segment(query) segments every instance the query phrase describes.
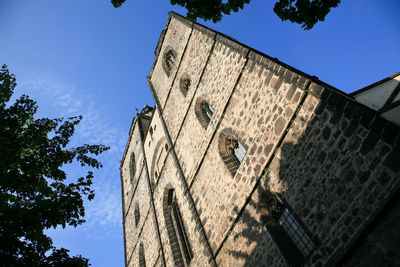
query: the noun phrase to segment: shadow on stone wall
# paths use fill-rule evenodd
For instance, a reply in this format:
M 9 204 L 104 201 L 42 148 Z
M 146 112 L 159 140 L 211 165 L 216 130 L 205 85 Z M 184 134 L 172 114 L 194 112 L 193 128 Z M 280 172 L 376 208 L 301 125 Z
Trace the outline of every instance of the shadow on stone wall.
M 395 266 L 400 261 L 400 250 L 394 244 L 400 244 L 400 218 L 398 210 L 386 208 L 378 212 L 397 190 L 400 178 L 397 167 L 391 163 L 393 159 L 392 154 L 399 158 L 398 145 L 391 146 L 384 142 L 386 129 L 396 129 L 392 143 L 399 142 L 399 129 L 377 117 L 370 120 L 369 127 L 361 127 L 360 121 L 366 118 L 363 113 L 347 113 L 325 104 L 315 110 L 316 117 L 309 121 L 299 136 L 295 136 L 296 143 L 283 142 L 264 172 L 238 222 L 242 227 L 234 227 L 232 231 L 233 240 L 238 243 L 228 249 L 228 254 L 242 264 L 246 266 L 300 266 L 306 262 L 316 266 L 334 265 L 345 256 L 347 249 L 352 248 L 341 263 L 352 267 L 364 256 L 368 263 L 383 263 L 387 266 Z M 297 228 L 302 228 L 312 244 L 311 252 L 303 251 L 296 246 L 279 221 L 286 208 L 298 223 Z M 305 120 L 299 114 L 291 128 Z M 360 232 L 365 233 L 359 241 L 355 242 Z M 371 221 L 373 217 L 381 218 L 380 221 Z M 394 205 L 393 201 L 385 206 Z M 280 184 L 277 191 L 276 183 Z M 296 131 L 288 133 L 295 135 Z

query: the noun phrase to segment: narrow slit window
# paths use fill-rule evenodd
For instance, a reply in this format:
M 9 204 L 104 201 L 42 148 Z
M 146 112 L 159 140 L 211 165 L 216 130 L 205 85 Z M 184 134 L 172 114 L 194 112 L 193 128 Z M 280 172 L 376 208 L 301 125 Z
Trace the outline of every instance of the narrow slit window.
M 132 153 L 130 159 L 129 167 L 130 173 L 130 181 L 132 185 L 134 182 L 135 175 L 136 169 L 135 157 L 134 153 Z
M 138 203 L 136 203 L 135 206 L 135 224 L 137 228 L 140 221 L 140 211 Z
M 146 262 L 144 252 L 144 248 L 142 242 L 139 247 L 139 266 L 142 267 L 146 267 Z

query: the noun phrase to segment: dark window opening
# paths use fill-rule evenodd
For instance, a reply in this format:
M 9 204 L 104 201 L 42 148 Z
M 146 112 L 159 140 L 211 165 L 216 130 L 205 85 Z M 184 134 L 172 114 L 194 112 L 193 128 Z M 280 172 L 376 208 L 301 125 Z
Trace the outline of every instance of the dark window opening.
M 169 49 L 164 55 L 163 64 L 163 68 L 167 75 L 168 76 L 170 76 L 172 69 L 173 68 L 176 56 L 176 53 L 171 49 Z
M 145 257 L 144 252 L 144 248 L 142 242 L 139 247 L 139 266 L 141 267 L 145 267 L 146 265 Z
M 135 224 L 137 228 L 140 220 L 140 212 L 138 203 L 136 203 L 135 208 Z
M 269 232 L 283 255 L 290 265 L 295 266 L 299 266 L 304 262 L 305 258 L 311 254 L 315 247 L 315 245 L 310 236 L 300 222 L 289 210 L 286 206 L 284 202 L 280 200 L 278 196 L 270 192 L 265 192 L 263 195 L 263 202 L 268 212 L 268 216 L 264 216 L 263 220 L 266 225 Z
M 130 181 L 132 185 L 134 182 L 134 180 L 136 169 L 135 157 L 134 153 L 132 153 L 130 159 L 129 167 L 130 171 Z
M 183 75 L 181 79 L 180 78 L 180 82 L 179 86 L 181 91 L 184 96 L 186 96 L 191 84 L 191 80 L 190 79 L 187 75 Z
M 176 198 L 174 189 L 167 189 L 164 196 L 164 214 L 172 251 L 174 251 L 173 255 L 175 266 L 187 266 L 190 262 L 193 257 L 193 254 L 189 244 L 189 242 L 185 228 Z
M 200 97 L 196 100 L 195 107 L 195 112 L 196 116 L 203 128 L 207 128 L 213 116 L 215 111 L 213 107 L 202 97 Z

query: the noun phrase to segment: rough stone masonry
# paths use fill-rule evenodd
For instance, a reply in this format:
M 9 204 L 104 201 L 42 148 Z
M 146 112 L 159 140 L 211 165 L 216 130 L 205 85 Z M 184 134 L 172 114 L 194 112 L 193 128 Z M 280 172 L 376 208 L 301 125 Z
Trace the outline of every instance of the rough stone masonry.
M 400 127 L 382 118 L 378 112 L 356 101 L 353 97 L 279 61 L 252 49 L 225 35 L 189 21 L 172 12 L 155 51 L 156 57 L 148 81 L 156 104 L 156 108 L 146 107 L 133 119 L 126 148 L 120 166 L 121 175 L 125 255 L 126 266 L 355 266 L 396 266 L 400 260 L 399 201 L 400 167 Z

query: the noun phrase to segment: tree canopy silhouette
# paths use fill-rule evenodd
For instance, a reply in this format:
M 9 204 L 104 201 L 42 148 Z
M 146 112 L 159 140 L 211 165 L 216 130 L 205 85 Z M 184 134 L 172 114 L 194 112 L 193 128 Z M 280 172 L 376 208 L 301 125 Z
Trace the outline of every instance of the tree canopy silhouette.
M 306 30 L 312 29 L 315 24 L 320 21 L 324 21 L 326 15 L 330 12 L 331 8 L 336 7 L 340 4 L 341 0 L 279 0 L 275 5 L 273 11 L 284 21 L 288 20 L 302 25 L 300 26 Z M 206 20 L 211 20 L 216 23 L 222 19 L 223 14 L 229 15 L 232 12 L 237 12 L 241 9 L 243 9 L 245 4 L 249 4 L 251 0 L 170 0 L 171 4 L 175 5 L 179 5 L 187 9 L 187 17 L 192 20 L 199 18 Z M 126 0 L 111 0 L 111 2 L 116 8 L 121 6 Z
M 15 75 L 9 73 L 7 66 L 3 65 L 0 71 L 0 238 L 0 262 L 5 266 L 88 266 L 88 259 L 79 256 L 70 257 L 66 248 L 57 249 L 53 246 L 51 238 L 44 234 L 44 230 L 53 227 L 70 225 L 75 227 L 84 222 L 85 210 L 83 204 L 83 197 L 87 197 L 90 201 L 95 196 L 92 187 L 93 172 L 89 170 L 85 176 L 73 179 L 69 177 L 67 182 L 67 175 L 61 168 L 66 164 L 71 163 L 75 160 L 82 166 L 97 168 L 102 167 L 101 163 L 90 155 L 98 155 L 110 148 L 103 145 L 85 145 L 77 147 L 68 146 L 71 137 L 74 133 L 75 127 L 80 121 L 81 117 L 72 117 L 65 120 L 61 118 L 52 119 L 46 118 L 34 119 L 38 107 L 37 103 L 24 94 L 13 103 L 8 103 L 13 93 L 16 83 Z

